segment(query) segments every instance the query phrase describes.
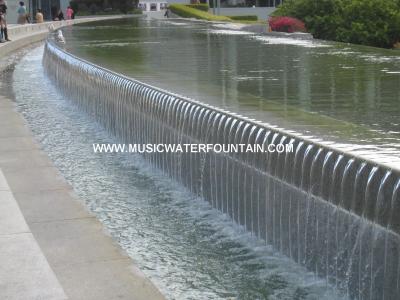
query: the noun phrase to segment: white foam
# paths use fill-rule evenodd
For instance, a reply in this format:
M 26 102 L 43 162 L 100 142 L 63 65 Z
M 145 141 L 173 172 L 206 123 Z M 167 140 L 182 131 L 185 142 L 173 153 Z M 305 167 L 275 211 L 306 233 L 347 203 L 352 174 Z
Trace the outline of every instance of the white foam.
M 278 72 L 282 72 L 285 70 L 279 69 L 270 69 L 268 70 L 252 70 L 247 72 L 250 73 L 265 73 Z
M 233 78 L 233 79 L 239 81 L 256 80 L 262 80 L 265 78 L 261 76 L 236 76 L 234 77 Z
M 290 45 L 304 47 L 310 48 L 329 47 L 329 45 L 321 43 L 322 42 L 317 42 L 313 40 L 298 39 L 292 38 L 277 37 L 265 36 L 255 36 L 251 38 L 253 38 L 266 44 L 277 45 Z
M 84 47 L 98 47 L 100 48 L 105 47 L 123 47 L 131 45 L 140 44 L 160 44 L 160 42 L 110 42 L 106 43 L 90 44 L 84 45 Z
M 213 24 L 213 27 L 227 29 L 239 30 L 246 26 L 245 24 L 229 23 L 220 23 L 216 24 Z
M 182 22 L 175 22 L 167 20 L 162 20 L 165 22 L 172 25 L 181 26 L 191 26 L 191 24 L 190 23 Z
M 254 35 L 254 33 L 252 32 L 238 30 L 220 29 L 212 29 L 207 32 L 214 34 L 227 35 Z
M 348 50 L 348 48 L 343 48 L 345 49 L 339 50 L 329 51 L 329 54 L 335 55 L 346 56 L 357 57 L 364 60 L 364 61 L 378 63 L 395 62 L 399 62 L 400 60 L 400 56 L 390 56 L 372 53 L 368 54 L 365 54 L 361 52 Z M 385 68 L 380 71 L 386 71 L 387 69 Z

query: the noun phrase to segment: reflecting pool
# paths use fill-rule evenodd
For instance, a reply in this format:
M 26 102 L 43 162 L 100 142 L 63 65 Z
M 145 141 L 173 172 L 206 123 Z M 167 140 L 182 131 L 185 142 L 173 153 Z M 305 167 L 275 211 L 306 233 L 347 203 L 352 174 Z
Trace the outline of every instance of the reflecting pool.
M 322 140 L 327 143 L 333 142 L 334 146 L 395 167 L 400 168 L 400 53 L 392 50 L 313 40 L 297 40 L 286 38 L 273 38 L 235 30 L 234 25 L 229 25 L 177 20 L 151 20 L 143 18 L 84 24 L 65 28 L 64 33 L 67 42 L 65 48 L 78 56 L 115 71 L 156 86 L 286 129 L 315 140 Z

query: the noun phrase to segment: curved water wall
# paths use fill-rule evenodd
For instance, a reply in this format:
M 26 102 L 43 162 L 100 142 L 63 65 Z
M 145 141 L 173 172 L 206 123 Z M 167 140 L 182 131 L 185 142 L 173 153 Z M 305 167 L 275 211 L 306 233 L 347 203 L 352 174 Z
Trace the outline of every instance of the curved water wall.
M 293 144 L 294 151 L 287 153 L 148 153 L 143 156 L 151 163 L 185 186 L 192 192 L 207 200 L 217 209 L 227 214 L 234 220 L 281 252 L 333 284 L 353 299 L 398 299 L 400 295 L 400 184 L 399 172 L 301 138 L 277 129 L 267 127 L 260 123 L 139 82 L 86 62 L 63 51 L 51 42 L 47 42 L 43 62 L 48 74 L 60 88 L 82 109 L 119 138 L 121 142 L 144 144 L 168 143 L 273 144 Z

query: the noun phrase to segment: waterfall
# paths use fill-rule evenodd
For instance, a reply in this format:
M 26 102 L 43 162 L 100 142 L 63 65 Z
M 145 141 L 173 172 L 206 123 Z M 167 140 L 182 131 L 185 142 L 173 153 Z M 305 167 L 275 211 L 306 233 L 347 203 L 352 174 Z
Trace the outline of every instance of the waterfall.
M 159 89 L 92 64 L 67 53 L 48 40 L 46 44 L 43 61 L 47 74 L 64 93 L 82 110 L 125 143 L 150 144 L 162 143 L 169 144 L 201 143 L 206 144 L 278 144 L 293 145 L 294 152 L 276 153 L 144 153 L 145 159 L 195 194 L 205 199 L 215 208 L 227 214 L 236 222 L 284 254 L 334 285 L 353 299 L 400 299 L 400 177 L 398 172 L 326 146 L 296 136 L 235 114 Z

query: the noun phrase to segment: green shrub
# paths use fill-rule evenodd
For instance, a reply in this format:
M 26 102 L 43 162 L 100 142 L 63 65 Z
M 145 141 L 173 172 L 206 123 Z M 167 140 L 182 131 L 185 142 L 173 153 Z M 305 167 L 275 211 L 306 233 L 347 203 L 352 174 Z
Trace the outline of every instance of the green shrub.
M 274 13 L 275 16 L 287 16 L 294 17 L 301 20 L 305 23 L 306 27 L 310 33 L 312 33 L 314 37 L 323 39 L 332 40 L 336 40 L 336 30 L 342 22 L 341 18 L 342 10 L 342 0 L 286 0 Z
M 289 16 L 297 18 L 303 21 L 309 31 L 316 38 L 346 42 L 382 47 L 391 48 L 396 42 L 400 41 L 400 1 L 396 0 L 317 0 L 286 0 L 274 13 L 275 16 Z
M 201 10 L 189 7 L 187 5 L 181 4 L 170 4 L 169 7 L 172 13 L 173 13 L 179 16 L 187 18 L 191 18 L 202 19 L 210 21 L 231 21 L 231 19 L 225 16 L 217 16 Z
M 135 8 L 137 9 L 132 9 L 127 12 L 127 14 L 135 14 L 135 15 L 139 14 L 143 14 L 143 11 L 141 9 Z
M 244 15 L 240 16 L 228 16 L 230 19 L 240 21 L 256 21 L 258 20 L 258 16 L 254 15 Z
M 341 41 L 346 42 L 383 47 L 391 47 L 398 41 L 400 41 L 400 10 L 398 4 L 393 1 L 388 0 L 384 1 L 378 0 L 352 0 L 346 5 L 342 16 L 344 20 L 343 25 L 337 29 L 337 39 Z
M 208 12 L 209 8 L 208 4 L 191 4 L 187 5 L 188 7 L 200 10 L 206 12 Z

